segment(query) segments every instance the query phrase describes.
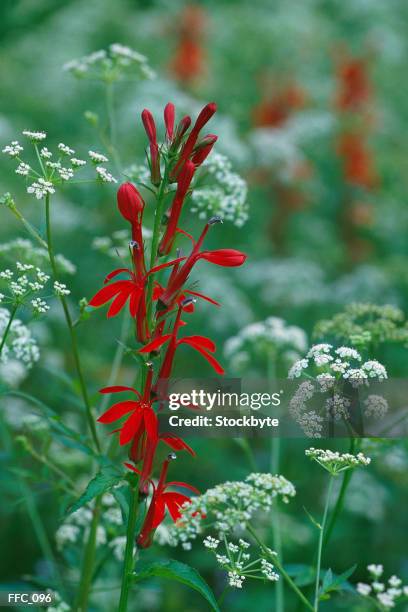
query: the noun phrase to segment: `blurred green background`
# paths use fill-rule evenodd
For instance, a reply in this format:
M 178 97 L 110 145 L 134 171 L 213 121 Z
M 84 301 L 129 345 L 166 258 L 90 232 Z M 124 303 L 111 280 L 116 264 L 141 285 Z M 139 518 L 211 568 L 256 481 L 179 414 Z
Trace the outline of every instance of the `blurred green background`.
M 196 113 L 205 102 L 215 99 L 219 109 L 210 130 L 219 135 L 217 149 L 248 182 L 249 222 L 241 229 L 228 222 L 210 236 L 209 246 L 234 247 L 249 253 L 246 267 L 238 270 L 210 270 L 202 265 L 198 286 L 223 303 L 222 311 L 197 308 L 190 324 L 215 340 L 221 357 L 224 342 L 247 324 L 275 315 L 303 328 L 310 338 L 316 321 L 339 312 L 352 301 L 394 304 L 406 312 L 408 296 L 407 253 L 408 101 L 406 80 L 408 5 L 404 0 L 306 0 L 291 3 L 275 0 L 184 2 L 105 0 L 70 1 L 3 0 L 0 7 L 0 138 L 2 147 L 26 129 L 47 131 L 49 149 L 64 141 L 82 156 L 90 149 L 104 151 L 86 111 L 97 113 L 102 127 L 107 121 L 103 84 L 74 77 L 61 68 L 67 62 L 119 41 L 146 55 L 157 76 L 154 80 L 131 79 L 115 84 L 117 143 L 124 167 L 143 162 L 145 142 L 139 114 L 146 106 L 159 118 L 166 102 L 174 101 L 179 113 Z M 325 556 L 324 566 L 340 570 L 358 564 L 352 583 L 365 579 L 367 563 L 383 563 L 388 572 L 407 577 L 406 522 L 408 450 L 405 441 L 364 442 L 374 460 L 367 474 L 355 474 L 345 508 Z M 9 585 L 34 578 L 46 584 L 50 574 L 49 546 L 55 555 L 54 534 L 62 519 L 61 495 L 48 471 L 13 440 L 18 433 L 31 434 L 31 425 L 3 423 L 0 518 L 1 583 Z M 73 310 L 81 297 L 91 297 L 114 262 L 94 246 L 94 240 L 125 228 L 116 210 L 115 187 L 88 184 L 68 186 L 53 198 L 56 249 L 76 265 L 76 273 L 66 278 Z M 83 430 L 79 401 L 72 385 L 73 361 L 59 307 L 56 303 L 49 315 L 31 326 L 41 348 L 41 359 L 19 387 L 47 403 L 73 426 Z M 303 457 L 308 440 L 283 440 L 280 472 L 293 482 L 299 492 L 284 514 L 283 537 L 286 562 L 311 563 L 317 536 L 302 507 L 318 515 L 322 511 L 323 475 Z M 176 474 L 202 490 L 225 480 L 243 479 L 251 469 L 241 447 L 232 440 L 192 440 L 198 458 L 180 457 Z M 121 321 L 107 323 L 102 310 L 81 325 L 79 337 L 88 386 L 94 397 L 107 380 L 120 331 Z M 200 597 L 176 584 L 152 582 L 138 592 L 134 610 L 206 610 Z M 24 215 L 43 231 L 42 203 L 29 197 L 10 160 L 3 158 L 0 169 L 1 193 L 10 191 Z M 147 555 L 178 558 L 198 568 L 219 595 L 225 580 L 201 545 L 188 552 L 154 547 Z M 255 581 L 228 595 L 226 608 L 244 612 L 252 605 L 273 611 L 272 586 Z M 54 441 L 43 450 L 82 487 L 90 476 L 87 460 Z M 3 207 L 0 225 L 0 254 L 2 267 L 9 267 L 15 251 L 1 250 L 1 246 L 25 234 L 23 229 Z M 407 375 L 406 349 L 387 344 L 377 356 L 394 377 Z M 321 605 L 323 610 L 369 610 L 347 594 Z M 178 360 L 177 374 L 202 373 L 204 366 L 183 352 Z M 263 439 L 255 444 L 254 452 L 259 471 L 269 471 L 269 447 Z M 94 598 L 91 609 L 112 610 L 116 595 L 107 593 Z M 125 357 L 119 380 L 129 383 L 136 363 Z M 110 558 L 103 576 L 118 580 L 118 563 Z M 195 235 L 203 223 L 192 213 L 185 221 Z M 78 557 L 69 553 L 62 567 L 78 567 Z M 6 412 L 25 411 L 16 398 Z M 287 610 L 302 609 L 288 597 Z M 65 569 L 68 582 L 75 579 L 71 569 Z M 264 376 L 262 363 L 256 373 Z

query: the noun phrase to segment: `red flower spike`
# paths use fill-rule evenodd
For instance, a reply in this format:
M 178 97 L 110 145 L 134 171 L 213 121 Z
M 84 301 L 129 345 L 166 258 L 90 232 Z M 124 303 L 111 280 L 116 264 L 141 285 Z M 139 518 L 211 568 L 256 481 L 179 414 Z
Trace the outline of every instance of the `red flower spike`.
M 209 121 L 216 111 L 217 107 L 215 103 L 209 103 L 203 108 L 198 117 L 183 147 L 178 161 L 171 174 L 173 178 L 177 177 L 181 169 L 185 163 L 190 157 L 196 144 L 200 132 L 204 125 Z
M 170 252 L 173 245 L 177 227 L 181 213 L 183 204 L 195 172 L 195 166 L 193 162 L 187 161 L 179 175 L 176 193 L 173 200 L 165 233 L 159 247 L 159 253 L 162 255 L 167 254 Z
M 144 109 L 141 116 L 143 123 L 150 145 L 150 160 L 151 180 L 154 185 L 158 185 L 161 179 L 160 170 L 160 156 L 157 142 L 156 125 L 153 116 L 149 110 Z
M 145 204 L 141 195 L 133 184 L 129 182 L 125 182 L 118 188 L 117 197 L 118 207 L 121 214 L 126 220 L 133 224 L 140 223 L 140 215 L 142 214 Z
M 170 454 L 169 457 L 163 464 L 159 481 L 156 488 L 151 482 L 153 489 L 153 493 L 150 505 L 148 510 L 139 536 L 137 542 L 141 548 L 148 548 L 152 543 L 154 532 L 163 520 L 167 509 L 174 522 L 178 520 L 181 516 L 180 509 L 186 503 L 190 503 L 191 499 L 187 495 L 176 492 L 167 492 L 168 487 L 173 486 L 189 489 L 199 494 L 198 490 L 183 482 L 166 483 L 166 479 L 169 461 L 176 457 Z M 131 470 L 136 471 L 132 466 L 127 465 Z
M 175 113 L 175 109 L 174 104 L 169 102 L 165 107 L 164 112 L 164 120 L 166 128 L 166 137 L 169 143 L 173 140 L 174 131 Z

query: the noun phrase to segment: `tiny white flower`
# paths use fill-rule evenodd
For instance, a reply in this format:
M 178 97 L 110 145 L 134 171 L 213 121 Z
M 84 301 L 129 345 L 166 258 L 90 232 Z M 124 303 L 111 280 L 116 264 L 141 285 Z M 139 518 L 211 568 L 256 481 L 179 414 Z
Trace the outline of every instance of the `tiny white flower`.
M 23 162 L 21 162 L 15 171 L 18 174 L 23 176 L 27 176 L 28 175 L 30 170 L 30 166 L 27 164 Z
M 52 157 L 52 154 L 47 147 L 42 147 L 40 151 L 40 156 L 45 159 L 48 159 Z
M 33 131 L 25 130 L 21 133 L 35 143 L 40 142 L 46 138 L 46 133 L 42 131 Z
M 95 152 L 91 150 L 88 151 L 89 156 L 93 162 L 98 163 L 105 163 L 109 161 L 107 157 L 104 155 L 97 152 Z
M 61 296 L 59 297 L 65 296 L 70 294 L 70 291 L 65 284 L 55 281 L 54 284 L 54 290 L 57 296 Z
M 117 181 L 105 168 L 101 166 L 96 166 L 96 171 L 99 176 L 103 182 L 113 183 L 117 183 Z
M 76 158 L 75 159 L 74 157 L 70 159 L 72 166 L 76 167 L 80 167 L 86 165 L 87 162 L 84 160 Z
M 43 199 L 46 195 L 56 193 L 52 183 L 42 178 L 39 178 L 38 181 L 33 182 L 28 188 L 27 186 L 27 192 L 30 194 L 34 194 L 37 199 Z
M 220 542 L 220 541 L 210 536 L 207 536 L 203 541 L 205 547 L 216 550 L 218 546 Z
M 356 588 L 358 593 L 363 596 L 368 596 L 370 593 L 372 589 L 371 590 L 371 586 L 365 583 L 360 583 L 359 581 Z
M 59 143 L 58 145 L 58 149 L 64 154 L 68 156 L 70 156 L 74 155 L 75 151 L 68 146 L 63 143 Z
M 17 157 L 22 150 L 23 152 L 23 147 L 20 145 L 18 141 L 12 141 L 10 145 L 5 146 L 2 150 L 3 153 L 8 155 L 11 157 Z

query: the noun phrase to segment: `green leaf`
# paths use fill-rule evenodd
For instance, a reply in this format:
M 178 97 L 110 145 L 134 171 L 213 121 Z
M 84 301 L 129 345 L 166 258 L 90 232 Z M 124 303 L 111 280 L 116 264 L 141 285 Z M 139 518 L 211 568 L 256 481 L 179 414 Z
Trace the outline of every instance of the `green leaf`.
M 213 610 L 220 612 L 216 599 L 211 589 L 198 572 L 198 571 L 188 565 L 171 559 L 154 562 L 149 564 L 136 567 L 136 572 L 132 578 L 136 581 L 140 581 L 152 577 L 158 577 L 172 580 L 180 582 L 199 592 L 207 601 Z
M 95 477 L 90 480 L 84 492 L 77 501 L 68 508 L 68 514 L 71 514 L 89 502 L 96 497 L 109 490 L 123 478 L 123 473 L 117 468 L 113 466 L 105 466 L 97 473 Z
M 343 590 L 347 585 L 347 580 L 354 572 L 357 566 L 356 564 L 341 574 L 337 575 L 333 574 L 331 569 L 328 569 L 324 576 L 322 585 L 320 591 L 320 597 L 328 598 L 325 596 L 332 591 Z

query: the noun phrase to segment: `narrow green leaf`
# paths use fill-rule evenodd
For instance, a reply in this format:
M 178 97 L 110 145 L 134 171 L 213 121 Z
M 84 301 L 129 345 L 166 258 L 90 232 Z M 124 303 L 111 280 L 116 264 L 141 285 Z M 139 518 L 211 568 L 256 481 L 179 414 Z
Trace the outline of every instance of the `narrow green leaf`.
M 149 564 L 136 567 L 136 572 L 133 577 L 135 581 L 140 581 L 152 577 L 158 577 L 177 581 L 186 585 L 200 593 L 207 601 L 215 612 L 220 612 L 216 599 L 211 589 L 198 572 L 198 571 L 188 565 L 171 559 L 154 562 Z
M 105 466 L 90 480 L 84 492 L 77 501 L 68 508 L 68 514 L 71 514 L 86 504 L 99 495 L 106 492 L 121 480 L 123 479 L 123 473 L 113 466 Z

